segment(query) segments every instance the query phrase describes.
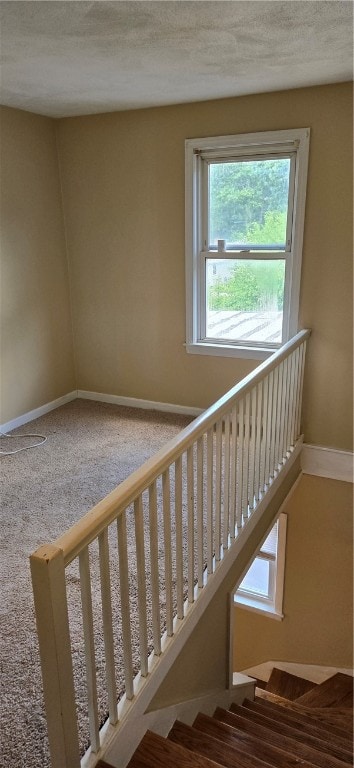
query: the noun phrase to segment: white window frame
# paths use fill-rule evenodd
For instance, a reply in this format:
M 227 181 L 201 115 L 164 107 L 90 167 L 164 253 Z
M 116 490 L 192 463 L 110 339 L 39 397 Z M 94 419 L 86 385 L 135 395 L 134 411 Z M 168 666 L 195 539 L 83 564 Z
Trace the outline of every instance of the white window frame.
M 265 359 L 281 345 L 250 344 L 211 339 L 207 339 L 205 329 L 206 318 L 205 295 L 205 267 L 207 258 L 219 259 L 285 259 L 285 276 L 282 345 L 298 332 L 298 319 L 302 253 L 310 128 L 298 129 L 186 140 L 185 145 L 186 174 L 185 178 L 186 262 L 186 349 L 187 353 Z M 280 251 L 240 249 L 221 251 L 210 249 L 207 236 L 208 220 L 207 169 L 208 161 L 238 158 L 281 157 L 292 157 L 289 188 L 288 227 L 285 249 Z
M 248 566 L 242 577 L 240 584 L 241 584 L 247 572 L 252 564 L 257 558 L 266 559 L 270 563 L 269 595 L 267 597 L 262 594 L 245 590 L 238 587 L 234 594 L 234 602 L 239 606 L 255 612 L 264 614 L 281 621 L 284 617 L 283 610 L 283 600 L 285 565 L 287 515 L 281 512 L 278 519 L 278 525 L 276 549 L 276 556 L 262 552 L 262 544 L 252 561 Z M 264 543 L 270 532 L 269 531 L 263 542 Z

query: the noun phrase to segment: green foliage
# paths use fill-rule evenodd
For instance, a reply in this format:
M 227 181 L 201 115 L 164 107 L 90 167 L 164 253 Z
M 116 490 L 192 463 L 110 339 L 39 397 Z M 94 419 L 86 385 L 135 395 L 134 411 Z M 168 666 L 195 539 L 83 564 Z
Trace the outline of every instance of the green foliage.
M 215 242 L 219 237 L 230 243 L 252 243 L 265 244 L 265 240 L 258 241 L 258 237 L 269 235 L 271 243 L 285 243 L 286 218 L 290 164 L 289 159 L 277 159 L 214 163 L 210 165 L 210 241 Z M 274 226 L 273 230 L 270 223 L 271 216 Z
M 286 230 L 287 216 L 287 211 L 267 211 L 264 216 L 264 223 L 260 226 L 258 222 L 255 222 L 248 228 L 246 237 L 248 242 L 253 242 L 261 245 L 265 245 L 271 243 L 279 243 L 284 242 Z
M 254 311 L 269 310 L 281 310 L 283 306 L 284 274 L 284 261 L 270 261 L 250 261 L 238 262 L 233 268 L 231 276 L 226 280 L 217 279 L 209 286 L 208 295 L 208 307 L 212 310 Z

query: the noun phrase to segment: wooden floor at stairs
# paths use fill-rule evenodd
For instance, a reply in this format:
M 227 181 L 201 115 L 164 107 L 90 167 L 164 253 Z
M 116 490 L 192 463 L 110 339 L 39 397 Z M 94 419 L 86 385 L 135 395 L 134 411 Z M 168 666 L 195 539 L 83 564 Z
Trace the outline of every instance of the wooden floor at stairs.
M 256 688 L 255 701 L 245 700 L 242 705 L 232 704 L 229 710 L 216 709 L 213 717 L 199 713 L 192 726 L 176 721 L 166 739 L 148 730 L 126 768 L 266 768 L 270 766 L 277 768 L 347 768 L 353 764 L 353 679 L 347 675 L 337 674 L 319 685 L 274 668 L 266 687 Z M 107 763 L 100 761 L 96 768 L 112 768 Z

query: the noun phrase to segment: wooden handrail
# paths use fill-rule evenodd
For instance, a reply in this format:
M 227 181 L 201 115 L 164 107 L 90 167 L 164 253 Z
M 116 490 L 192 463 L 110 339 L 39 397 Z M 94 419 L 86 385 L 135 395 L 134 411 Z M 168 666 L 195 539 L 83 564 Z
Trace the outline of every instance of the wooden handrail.
M 63 551 L 64 563 L 66 567 L 79 553 L 95 539 L 141 494 L 181 455 L 230 410 L 230 405 L 236 402 L 250 391 L 266 376 L 272 371 L 298 347 L 310 337 L 311 330 L 302 330 L 288 342 L 231 389 L 215 403 L 207 409 L 151 458 L 118 485 L 115 489 L 96 505 L 83 517 L 54 542 L 55 546 Z

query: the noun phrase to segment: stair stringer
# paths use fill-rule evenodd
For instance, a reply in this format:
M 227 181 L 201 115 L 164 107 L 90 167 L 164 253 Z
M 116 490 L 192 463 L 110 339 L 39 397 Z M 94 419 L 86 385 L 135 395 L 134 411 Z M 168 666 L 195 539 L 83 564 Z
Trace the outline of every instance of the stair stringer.
M 205 699 L 204 706 L 210 706 L 209 697 L 215 702 L 214 707 L 219 705 L 215 697 L 226 697 L 227 702 L 236 701 L 238 685 L 234 686 L 234 678 L 231 667 L 231 659 L 228 660 L 229 669 L 225 671 L 225 688 L 216 690 L 197 697 L 185 699 L 148 712 L 148 708 L 171 668 L 192 634 L 198 623 L 235 563 L 237 558 L 247 544 L 253 532 L 262 519 L 269 506 L 285 481 L 298 464 L 298 472 L 292 479 L 293 484 L 301 473 L 299 462 L 303 441 L 302 435 L 284 465 L 280 467 L 265 493 L 237 535 L 229 549 L 222 553 L 220 561 L 214 563 L 215 570 L 202 588 L 195 587 L 194 603 L 185 602 L 183 619 L 174 618 L 172 638 L 165 633 L 162 638 L 160 655 L 151 654 L 148 661 L 148 675 L 144 678 L 139 671 L 134 680 L 134 697 L 129 701 L 124 694 L 118 706 L 118 722 L 114 726 L 107 720 L 100 732 L 101 748 L 96 754 L 89 748 L 82 759 L 80 768 L 94 768 L 100 759 L 107 761 L 117 768 L 124 768 L 132 755 L 147 728 L 152 729 L 147 715 L 151 716 L 151 722 L 157 722 L 158 716 L 165 722 L 161 711 L 178 709 L 178 717 L 183 720 L 190 710 L 194 712 L 194 702 L 198 702 L 196 713 L 201 710 L 201 700 Z M 256 550 L 269 526 L 267 518 L 254 550 Z M 254 698 L 254 682 L 249 678 L 242 681 L 251 687 L 250 698 Z M 137 727 L 137 723 L 141 720 L 146 728 L 141 732 Z M 284 499 L 290 490 L 288 486 L 284 491 Z M 170 722 L 166 711 L 166 723 Z M 250 694 L 243 692 L 243 697 Z M 239 575 L 241 580 L 242 567 Z M 173 720 L 167 730 L 172 726 Z
M 162 709 L 139 715 L 132 713 L 132 717 L 125 720 L 121 728 L 119 739 L 119 751 L 113 743 L 105 754 L 105 759 L 115 768 L 124 768 L 131 758 L 133 753 L 148 729 L 161 736 L 166 737 L 177 719 L 191 726 L 199 712 L 205 714 L 212 715 L 216 707 L 228 708 L 232 702 L 241 704 L 245 698 L 254 699 L 254 694 L 256 681 L 240 673 L 238 682 L 233 688 L 215 691 L 200 697 L 181 702 Z

